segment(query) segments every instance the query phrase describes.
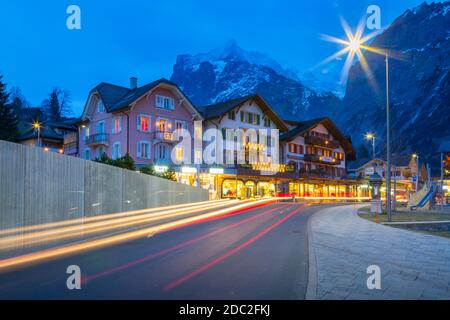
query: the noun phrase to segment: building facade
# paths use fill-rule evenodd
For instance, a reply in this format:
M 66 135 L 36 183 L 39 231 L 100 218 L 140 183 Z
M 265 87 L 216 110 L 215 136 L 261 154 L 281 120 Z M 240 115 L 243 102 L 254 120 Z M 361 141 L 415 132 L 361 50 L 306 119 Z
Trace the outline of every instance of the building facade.
M 133 158 L 138 168 L 150 165 L 165 171 L 169 165 L 174 168 L 178 182 L 209 189 L 211 199 L 226 198 L 246 198 L 272 196 L 281 194 L 305 197 L 330 197 L 359 196 L 357 182 L 347 180 L 347 160 L 354 158 L 354 150 L 348 139 L 344 137 L 331 120 L 324 118 L 301 122 L 285 122 L 260 95 L 251 95 L 203 107 L 194 106 L 175 83 L 163 79 L 138 87 L 136 78 L 131 78 L 129 88 L 103 83 L 99 84 L 90 92 L 82 115 L 79 121 L 77 134 L 66 136 L 67 147 L 76 143 L 77 148 L 66 148 L 66 154 L 75 154 L 87 160 L 95 160 L 105 154 L 114 160 L 128 154 Z M 181 147 L 180 140 L 175 134 L 178 129 L 186 129 L 192 139 L 186 148 Z M 206 162 L 203 156 L 215 145 L 213 161 Z M 220 133 L 220 137 L 207 137 L 211 128 Z M 201 140 L 198 150 L 194 142 L 195 135 Z M 241 136 L 234 134 L 240 128 Z
M 176 85 L 164 79 L 156 81 L 141 87 L 137 87 L 137 80 L 133 77 L 130 81 L 130 88 L 121 87 L 105 83 L 100 84 L 90 92 L 79 126 L 79 152 L 81 157 L 87 160 L 93 160 L 99 158 L 104 154 L 111 158 L 116 159 L 128 154 L 134 159 L 137 167 L 142 167 L 152 164 L 170 162 L 171 154 L 176 143 L 173 133 L 177 128 L 182 128 L 192 132 L 194 120 L 201 120 L 201 115 L 188 99 Z M 184 158 L 183 150 L 176 151 L 177 157 Z

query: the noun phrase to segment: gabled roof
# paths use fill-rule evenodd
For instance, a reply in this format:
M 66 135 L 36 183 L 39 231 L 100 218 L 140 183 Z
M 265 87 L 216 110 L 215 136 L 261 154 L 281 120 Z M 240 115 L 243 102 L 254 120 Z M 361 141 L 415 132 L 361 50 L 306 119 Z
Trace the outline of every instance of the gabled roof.
M 371 159 L 373 158 L 361 158 L 356 160 L 348 162 L 348 168 L 352 170 L 357 170 L 362 168 L 368 165 L 374 161 L 382 162 L 385 166 L 386 164 L 386 160 L 379 158 Z M 396 155 L 392 155 L 391 159 L 392 163 L 392 166 L 401 167 L 409 167 L 410 163 L 412 159 L 410 155 L 394 154 Z
M 285 133 L 280 136 L 280 141 L 292 141 L 296 137 L 305 133 L 309 130 L 315 127 L 320 124 L 326 127 L 330 134 L 338 140 L 345 151 L 349 160 L 354 159 L 356 153 L 350 140 L 344 136 L 331 119 L 327 117 L 319 118 L 300 122 L 296 127 Z
M 171 86 L 177 89 L 183 97 L 192 107 L 194 112 L 200 114 L 200 113 L 190 100 L 184 94 L 177 84 L 176 84 L 166 79 L 162 78 L 160 79 L 135 89 L 132 89 L 103 82 L 92 89 L 89 94 L 89 98 L 93 92 L 98 92 L 107 112 L 114 112 L 128 107 L 139 99 L 158 86 L 163 85 Z
M 123 87 L 103 82 L 94 88 L 91 92 L 97 91 L 107 111 L 110 112 L 111 108 L 119 101 L 125 96 L 130 93 L 131 89 Z
M 19 122 L 19 129 L 20 133 L 18 137 L 17 136 L 17 141 L 23 141 L 25 140 L 37 138 L 37 133 L 30 123 L 26 122 Z M 53 127 L 49 125 L 43 124 L 38 135 L 42 138 L 50 139 L 59 140 L 62 142 L 64 138 L 63 134 L 56 132 Z
M 203 117 L 205 120 L 209 120 L 219 118 L 224 115 L 228 112 L 243 105 L 245 103 L 251 100 L 255 101 L 261 108 L 274 122 L 282 131 L 287 131 L 288 127 L 272 108 L 261 96 L 256 94 L 257 95 L 249 95 L 226 101 L 211 105 L 199 107 Z

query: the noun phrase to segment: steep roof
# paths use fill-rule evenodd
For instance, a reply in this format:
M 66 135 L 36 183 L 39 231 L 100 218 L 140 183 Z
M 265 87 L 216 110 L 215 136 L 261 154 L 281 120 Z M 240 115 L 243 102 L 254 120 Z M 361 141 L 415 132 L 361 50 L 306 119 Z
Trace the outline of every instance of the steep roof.
M 176 88 L 190 104 L 198 114 L 199 112 L 195 106 L 184 94 L 178 85 L 166 79 L 162 78 L 135 89 L 131 89 L 113 84 L 102 82 L 90 91 L 89 96 L 94 92 L 98 93 L 107 111 L 110 112 L 118 111 L 129 106 L 153 89 L 162 84 L 164 84 Z
M 259 95 L 255 94 L 256 95 L 249 95 L 226 101 L 215 104 L 199 107 L 203 117 L 205 120 L 209 120 L 219 118 L 224 115 L 228 112 L 236 108 L 241 106 L 245 103 L 251 100 L 255 101 L 261 108 L 274 122 L 283 131 L 287 131 L 288 129 L 287 125 L 284 122 L 267 102 Z
M 356 153 L 351 142 L 348 138 L 344 136 L 331 119 L 327 117 L 323 117 L 321 118 L 313 119 L 305 121 L 299 122 L 297 126 L 285 133 L 280 136 L 280 141 L 290 141 L 294 139 L 299 135 L 301 135 L 320 124 L 326 127 L 333 137 L 334 137 L 339 141 L 346 153 L 349 160 L 354 159 Z
M 410 155 L 395 154 L 397 155 L 392 155 L 391 159 L 392 163 L 392 166 L 401 167 L 408 167 L 412 159 Z M 360 169 L 373 161 L 373 159 L 371 158 L 361 158 L 353 161 L 349 161 L 348 164 L 348 168 L 351 170 L 355 170 Z M 378 158 L 375 158 L 375 160 L 383 163 L 386 164 L 386 160 Z
M 123 97 L 128 94 L 131 90 L 127 88 L 108 83 L 102 82 L 94 88 L 91 92 L 96 91 L 98 92 L 105 107 L 108 111 Z
M 37 134 L 34 128 L 32 128 L 31 124 L 27 122 L 19 122 L 19 129 L 20 133 L 18 137 L 17 136 L 17 141 L 23 141 L 25 140 L 37 138 Z M 43 124 L 41 128 L 39 134 L 41 138 L 51 139 L 63 141 L 64 137 L 63 134 L 56 132 L 52 126 Z

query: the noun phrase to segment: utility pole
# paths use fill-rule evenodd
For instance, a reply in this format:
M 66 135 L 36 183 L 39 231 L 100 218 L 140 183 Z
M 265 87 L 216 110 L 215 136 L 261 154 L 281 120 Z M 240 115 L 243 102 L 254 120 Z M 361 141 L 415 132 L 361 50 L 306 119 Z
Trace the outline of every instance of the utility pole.
M 386 194 L 386 206 L 389 223 L 392 221 L 391 202 L 391 152 L 390 129 L 390 115 L 389 92 L 389 52 L 387 49 L 385 53 L 386 73 L 386 109 L 387 143 L 386 147 L 387 157 L 387 161 Z
M 441 209 L 443 212 L 444 208 L 444 191 L 443 187 L 444 179 L 444 154 L 442 150 L 441 152 L 441 177 L 440 175 L 441 181 Z

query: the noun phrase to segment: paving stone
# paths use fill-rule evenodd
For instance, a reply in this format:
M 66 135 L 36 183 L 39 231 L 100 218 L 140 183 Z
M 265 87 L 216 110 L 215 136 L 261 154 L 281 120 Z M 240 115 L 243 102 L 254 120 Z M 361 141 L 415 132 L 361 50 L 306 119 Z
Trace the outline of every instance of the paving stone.
M 311 226 L 313 234 L 313 246 L 316 254 L 318 278 L 317 299 L 450 299 L 450 239 L 443 238 L 390 227 L 373 223 L 362 219 L 357 216 L 355 206 L 346 206 L 326 209 L 312 217 Z M 381 269 L 381 290 L 369 290 L 366 285 L 368 276 L 366 272 L 368 265 L 378 265 Z

